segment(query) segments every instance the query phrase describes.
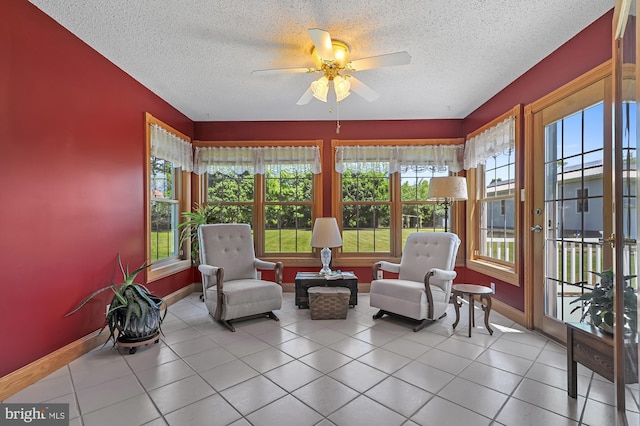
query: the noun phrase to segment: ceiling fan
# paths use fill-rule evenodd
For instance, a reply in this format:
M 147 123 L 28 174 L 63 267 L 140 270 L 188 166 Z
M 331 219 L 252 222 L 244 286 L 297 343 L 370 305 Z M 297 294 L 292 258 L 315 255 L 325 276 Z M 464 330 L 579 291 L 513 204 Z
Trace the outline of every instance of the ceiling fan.
M 350 61 L 350 48 L 345 42 L 331 38 L 329 32 L 321 29 L 314 28 L 307 30 L 314 44 L 311 54 L 315 67 L 303 67 L 255 70 L 251 75 L 267 75 L 285 73 L 323 73 L 322 77 L 312 82 L 297 102 L 297 105 L 305 105 L 314 97 L 326 103 L 329 87 L 333 86 L 338 104 L 351 94 L 351 90 L 370 102 L 374 101 L 380 96 L 377 92 L 350 74 L 354 72 L 388 66 L 405 65 L 410 63 L 411 56 L 405 51 L 364 58 Z

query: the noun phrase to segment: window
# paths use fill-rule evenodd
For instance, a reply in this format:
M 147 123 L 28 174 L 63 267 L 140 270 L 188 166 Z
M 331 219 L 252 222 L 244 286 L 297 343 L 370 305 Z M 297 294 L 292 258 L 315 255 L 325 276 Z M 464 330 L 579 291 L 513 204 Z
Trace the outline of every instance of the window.
M 498 153 L 487 159 L 484 165 L 478 165 L 477 172 L 480 180 L 477 185 L 480 190 L 479 205 L 479 242 L 476 256 L 507 263 L 513 264 L 515 259 L 515 164 L 515 149 L 510 149 Z
M 577 213 L 589 213 L 589 193 L 588 188 L 578 188 L 576 191 L 577 202 L 576 209 Z
M 150 161 L 151 167 L 151 225 L 150 244 L 151 262 L 172 258 L 177 258 L 179 254 L 177 225 L 179 218 L 179 201 L 177 192 L 175 191 L 179 170 L 175 168 L 171 162 L 151 155 Z
M 433 177 L 445 176 L 449 175 L 448 167 L 428 166 L 423 167 L 410 166 L 402 168 L 399 173 L 401 202 L 402 212 L 402 241 L 401 246 L 404 247 L 405 242 L 409 234 L 413 232 L 436 231 L 443 231 L 445 218 L 443 206 L 427 199 L 430 179 Z
M 320 169 L 320 141 L 277 144 L 273 143 L 244 142 L 241 147 L 205 142 L 206 146 L 196 148 L 196 174 L 206 173 L 204 202 L 211 210 L 211 216 L 216 223 L 247 223 L 252 225 L 257 256 L 285 255 L 295 257 L 307 257 L 313 252 L 310 245 L 313 219 L 321 210 L 319 189 Z
M 366 263 L 373 257 L 379 258 L 381 254 L 399 258 L 407 237 L 411 232 L 444 230 L 444 210 L 434 202 L 427 200 L 429 181 L 433 176 L 448 176 L 450 168 L 456 170 L 461 169 L 462 146 L 459 140 L 439 140 L 435 141 L 393 141 L 391 145 L 382 145 L 382 141 L 333 141 L 336 161 L 334 179 L 339 190 L 334 192 L 333 213 L 342 227 L 343 245 L 337 257 L 350 257 L 349 264 L 354 266 L 354 258 L 363 258 Z M 444 142 L 449 145 L 439 145 Z
M 148 209 L 146 256 L 151 265 L 146 279 L 150 282 L 190 267 L 189 255 L 188 251 L 179 246 L 179 234 L 177 228 L 181 218 L 181 213 L 188 207 L 190 192 L 190 173 L 193 163 L 192 148 L 189 138 L 148 114 L 146 118 L 148 159 L 146 192 Z
M 351 253 L 390 252 L 391 236 L 391 205 L 390 176 L 389 172 L 370 170 L 361 172 L 349 170 L 342 175 L 341 186 L 342 192 L 341 209 L 343 242 L 342 253 Z
M 468 171 L 469 193 L 468 210 L 471 214 L 467 218 L 467 264 L 469 268 L 517 285 L 518 253 L 519 182 L 517 160 L 521 106 L 519 105 L 467 136 L 467 142 L 465 148 L 465 167 Z

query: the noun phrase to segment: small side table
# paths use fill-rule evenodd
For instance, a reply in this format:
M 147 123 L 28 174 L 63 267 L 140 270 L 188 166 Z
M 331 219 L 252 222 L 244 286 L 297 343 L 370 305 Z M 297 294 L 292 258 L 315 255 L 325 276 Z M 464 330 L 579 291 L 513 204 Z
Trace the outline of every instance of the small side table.
M 474 296 L 479 294 L 484 314 L 484 319 L 485 327 L 492 336 L 493 331 L 489 324 L 489 316 L 491 309 L 491 295 L 494 292 L 489 288 L 484 286 L 471 284 L 454 284 L 452 287 L 454 298 L 454 305 L 456 313 L 456 319 L 453 325 L 454 330 L 458 323 L 460 318 L 460 308 L 462 304 L 458 299 L 458 297 L 464 298 L 464 295 L 468 295 L 469 303 L 469 332 L 468 336 L 471 337 L 472 327 L 475 327 L 474 308 Z

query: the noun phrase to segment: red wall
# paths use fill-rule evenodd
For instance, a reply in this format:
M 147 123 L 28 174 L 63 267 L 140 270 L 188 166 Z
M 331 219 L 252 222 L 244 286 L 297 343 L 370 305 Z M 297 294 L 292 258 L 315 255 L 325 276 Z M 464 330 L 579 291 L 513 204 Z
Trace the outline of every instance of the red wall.
M 3 337 L 3 349 L 0 353 L 0 377 L 100 328 L 108 294 L 65 319 L 63 315 L 94 290 L 120 278 L 115 271 L 116 254 L 121 253 L 123 260 L 137 267 L 144 261 L 144 111 L 149 112 L 187 135 L 193 134 L 193 123 L 187 118 L 86 45 L 27 1 L 1 1 L 0 11 L 3 21 L 0 27 L 0 206 L 0 333 Z M 152 291 L 165 295 L 192 282 L 192 271 L 188 271 L 150 285 Z

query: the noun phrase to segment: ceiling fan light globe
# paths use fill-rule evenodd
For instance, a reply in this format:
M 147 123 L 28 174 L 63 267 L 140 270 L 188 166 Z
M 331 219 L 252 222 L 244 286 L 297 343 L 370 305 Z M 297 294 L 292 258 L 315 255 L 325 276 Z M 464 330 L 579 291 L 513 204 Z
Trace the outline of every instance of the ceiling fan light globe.
M 339 75 L 333 79 L 334 90 L 336 95 L 337 102 L 341 101 L 350 95 L 350 91 L 351 85 L 349 81 L 345 78 Z
M 329 82 L 327 78 L 324 76 L 311 83 L 311 89 L 314 97 L 319 100 L 323 102 L 327 102 L 327 98 Z
M 351 92 L 346 92 L 344 93 L 339 93 L 341 94 L 336 93 L 336 102 L 340 102 L 349 96 L 350 96 Z

